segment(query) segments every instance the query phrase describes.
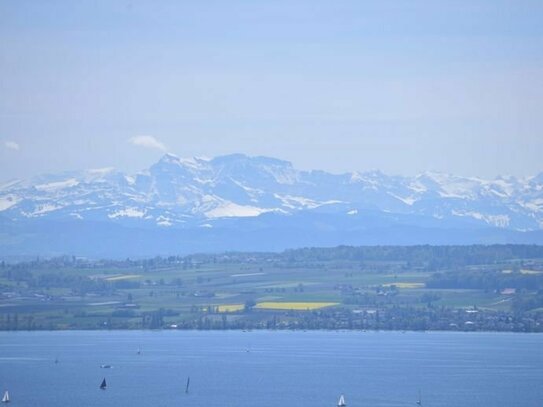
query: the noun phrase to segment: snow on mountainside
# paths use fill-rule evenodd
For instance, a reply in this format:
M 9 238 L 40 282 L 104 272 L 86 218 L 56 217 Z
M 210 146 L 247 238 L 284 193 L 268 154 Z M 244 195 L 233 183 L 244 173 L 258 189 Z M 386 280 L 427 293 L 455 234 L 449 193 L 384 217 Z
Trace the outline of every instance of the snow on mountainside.
M 39 176 L 29 180 L 11 182 L 0 186 L 0 216 L 13 221 L 40 219 L 112 222 L 132 226 L 167 228 L 203 227 L 208 229 L 221 219 L 255 217 L 269 213 L 288 216 L 306 211 L 342 214 L 355 218 L 371 212 L 417 217 L 445 223 L 482 225 L 521 231 L 543 229 L 543 173 L 537 176 L 524 178 L 502 177 L 492 180 L 435 173 L 425 173 L 415 177 L 388 176 L 379 172 L 332 174 L 321 171 L 299 171 L 288 162 L 268 157 L 253 157 L 237 154 L 208 159 L 196 158 L 184 159 L 168 154 L 145 171 L 128 175 L 111 168 Z

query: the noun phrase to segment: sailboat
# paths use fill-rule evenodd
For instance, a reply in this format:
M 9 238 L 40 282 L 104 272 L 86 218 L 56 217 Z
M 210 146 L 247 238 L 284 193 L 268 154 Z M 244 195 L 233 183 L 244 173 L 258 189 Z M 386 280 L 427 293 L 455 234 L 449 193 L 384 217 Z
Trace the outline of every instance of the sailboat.
M 2 399 L 2 403 L 9 403 L 10 401 L 9 392 L 6 390 L 4 394 Z
M 189 391 L 190 379 L 190 375 L 187 379 L 186 387 L 185 392 L 187 395 Z
M 338 401 L 337 407 L 338 405 L 338 407 L 342 407 L 346 406 L 346 403 L 343 395 L 341 395 Z
M 104 378 L 100 386 L 100 389 L 105 390 L 107 388 L 106 379 Z

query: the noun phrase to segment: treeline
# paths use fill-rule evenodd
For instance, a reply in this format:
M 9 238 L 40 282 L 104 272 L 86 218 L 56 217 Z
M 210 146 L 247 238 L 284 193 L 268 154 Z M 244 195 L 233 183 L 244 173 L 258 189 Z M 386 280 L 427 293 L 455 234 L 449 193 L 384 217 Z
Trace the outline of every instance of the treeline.
M 293 262 L 348 260 L 364 262 L 369 261 L 398 261 L 407 262 L 417 265 L 425 266 L 430 269 L 462 267 L 472 265 L 493 264 L 516 260 L 543 259 L 543 246 L 533 245 L 480 245 L 458 246 L 432 246 L 428 245 L 410 246 L 363 246 L 359 247 L 343 246 L 332 248 L 306 248 L 286 251 L 280 255 Z
M 0 263 L 0 269 L 12 268 L 17 269 L 28 267 L 33 269 L 90 268 L 131 268 L 135 267 L 148 270 L 175 265 L 184 268 L 198 268 L 201 264 L 220 263 L 248 263 L 277 262 L 283 264 L 311 264 L 318 268 L 320 263 L 337 261 L 366 262 L 401 262 L 409 266 L 433 270 L 457 268 L 473 265 L 489 265 L 507 262 L 515 262 L 521 264 L 526 261 L 543 259 L 543 246 L 535 245 L 518 245 L 509 244 L 505 245 L 432 246 L 428 245 L 408 246 L 340 246 L 332 248 L 306 248 L 287 250 L 280 253 L 240 252 L 231 252 L 212 254 L 196 254 L 185 256 L 172 256 L 141 259 L 107 260 L 108 259 L 94 260 L 72 256 L 63 256 L 51 259 L 43 259 L 37 258 L 33 261 L 8 265 L 4 262 Z
M 66 288 L 71 289 L 74 294 L 83 295 L 90 293 L 105 295 L 112 294 L 116 288 L 126 288 L 122 286 L 133 282 L 125 281 L 108 282 L 102 279 L 93 279 L 88 277 L 67 272 L 55 272 L 33 273 L 26 268 L 20 268 L 10 268 L 0 272 L 0 276 L 12 281 L 19 283 L 23 283 L 30 289 Z

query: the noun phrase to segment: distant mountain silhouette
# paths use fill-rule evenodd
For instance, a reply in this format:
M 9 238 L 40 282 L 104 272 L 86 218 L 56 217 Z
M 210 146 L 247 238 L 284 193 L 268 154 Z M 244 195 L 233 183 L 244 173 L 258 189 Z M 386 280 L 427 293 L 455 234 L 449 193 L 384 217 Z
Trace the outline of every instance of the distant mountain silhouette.
M 408 244 L 543 243 L 543 174 L 527 178 L 502 177 L 492 180 L 435 173 L 426 173 L 413 177 L 388 176 L 379 172 L 333 174 L 322 171 L 299 171 L 289 162 L 267 157 L 253 157 L 237 154 L 208 159 L 184 159 L 168 154 L 144 172 L 128 175 L 110 168 L 44 175 L 27 180 L 16 180 L 0 187 L 0 255 L 69 254 L 116 257 L 226 250 L 274 250 L 302 246 L 332 246 L 340 244 Z

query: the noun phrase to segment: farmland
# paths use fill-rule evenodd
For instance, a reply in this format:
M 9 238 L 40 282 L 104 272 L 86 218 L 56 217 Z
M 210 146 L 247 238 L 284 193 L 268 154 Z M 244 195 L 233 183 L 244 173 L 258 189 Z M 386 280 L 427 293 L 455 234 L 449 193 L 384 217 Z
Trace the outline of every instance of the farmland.
M 135 260 L 91 260 L 73 257 L 34 260 L 10 264 L 2 262 L 0 270 L 0 330 L 35 329 L 137 329 L 148 328 L 193 329 L 417 329 L 543 331 L 543 250 L 537 247 L 511 246 L 479 247 L 467 246 L 454 249 L 416 247 L 309 249 L 279 253 L 230 253 Z

